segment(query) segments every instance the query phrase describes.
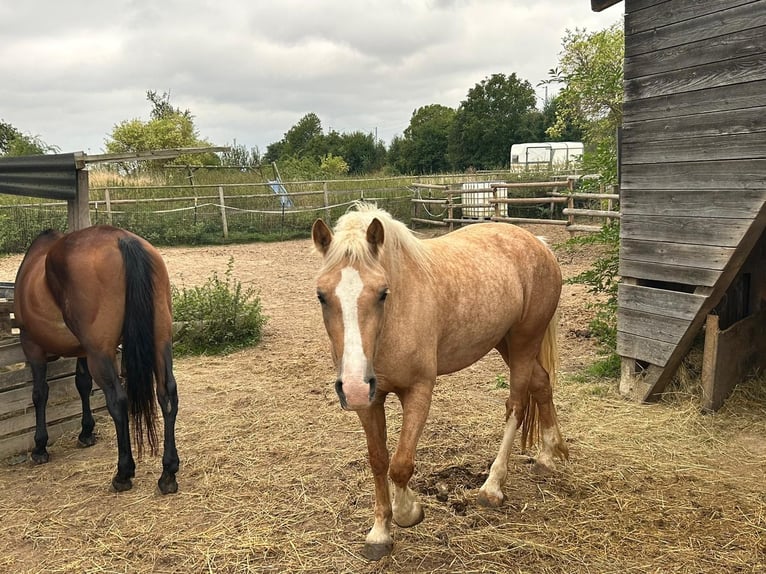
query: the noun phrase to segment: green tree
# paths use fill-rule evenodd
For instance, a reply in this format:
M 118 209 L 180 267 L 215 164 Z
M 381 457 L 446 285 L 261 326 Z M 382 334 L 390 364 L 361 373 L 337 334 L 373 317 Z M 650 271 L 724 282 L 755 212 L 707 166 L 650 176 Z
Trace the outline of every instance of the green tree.
M 11 124 L 0 120 L 0 156 L 14 156 L 39 155 L 49 153 L 57 153 L 60 149 L 56 146 L 47 144 L 40 137 L 22 133 Z
M 613 141 L 618 127 L 622 123 L 624 32 L 618 23 L 596 33 L 588 33 L 584 30 L 567 31 L 563 40 L 558 67 L 549 72 L 551 82 L 559 82 L 565 84 L 557 98 L 556 123 L 548 129 L 549 135 L 556 137 L 561 135 L 568 126 L 582 130 L 584 141 L 594 144 L 605 141 Z
M 153 104 L 149 122 L 138 119 L 125 120 L 115 126 L 106 142 L 107 153 L 143 152 L 162 149 L 172 149 L 192 147 L 204 147 L 212 145 L 199 136 L 194 125 L 194 118 L 189 110 L 182 110 L 171 106 L 167 92 L 160 95 L 153 91 L 147 91 L 147 100 Z M 170 162 L 182 165 L 217 165 L 220 161 L 215 154 L 184 154 Z M 126 162 L 123 167 L 126 171 L 133 172 L 140 171 L 146 168 L 153 169 L 161 168 L 167 161 L 159 160 L 155 162 Z
M 286 155 L 298 158 L 309 157 L 318 161 L 326 152 L 324 148 L 324 136 L 320 118 L 314 113 L 307 113 L 297 123 L 286 132 L 282 140 L 276 144 L 269 145 L 264 159 L 269 162 L 284 160 Z
M 454 109 L 438 104 L 432 104 L 417 109 L 413 113 L 408 127 L 406 128 L 401 142 L 397 142 L 395 146 L 402 146 L 406 153 L 399 155 L 396 160 L 398 164 L 397 168 L 401 173 L 422 174 L 431 174 L 449 171 L 449 138 L 455 119 L 456 113 Z
M 341 139 L 340 154 L 349 166 L 349 174 L 356 175 L 372 173 L 380 169 L 384 166 L 386 159 L 386 151 L 385 146 L 381 141 L 377 141 L 373 134 L 365 133 L 360 131 L 356 131 L 349 134 L 342 134 Z
M 533 88 L 528 81 L 519 79 L 514 73 L 508 76 L 501 74 L 495 74 L 475 85 L 468 93 L 467 97 L 458 107 L 451 132 L 449 147 L 452 167 L 462 170 L 470 166 L 479 169 L 490 169 L 509 165 L 509 151 L 512 144 L 529 140 L 532 135 L 528 115 L 535 110 L 536 96 Z

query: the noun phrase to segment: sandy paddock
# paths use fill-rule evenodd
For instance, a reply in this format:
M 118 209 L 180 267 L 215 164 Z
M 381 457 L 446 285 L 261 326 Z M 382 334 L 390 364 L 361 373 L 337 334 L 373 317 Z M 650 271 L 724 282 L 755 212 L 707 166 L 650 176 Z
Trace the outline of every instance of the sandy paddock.
M 394 555 L 372 564 L 359 554 L 372 518 L 372 486 L 363 433 L 355 415 L 341 411 L 332 388 L 333 372 L 313 283 L 319 260 L 308 239 L 281 243 L 162 249 L 174 284 L 186 287 L 203 283 L 214 271 L 222 275 L 233 258 L 233 277 L 258 291 L 268 320 L 262 344 L 225 357 L 181 358 L 175 362 L 181 402 L 177 433 L 181 466 L 178 495 L 160 496 L 155 487 L 161 464 L 157 456 L 139 461 L 133 490 L 116 495 L 109 487 L 116 463 L 114 431 L 108 415 L 99 417 L 97 446 L 77 449 L 75 433 L 62 438 L 50 447 L 51 463 L 39 467 L 28 462 L 0 464 L 0 570 L 13 573 L 94 572 L 584 572 L 760 572 L 766 565 L 765 521 L 766 415 L 761 381 L 742 385 L 720 413 L 710 417 L 699 414 L 694 398 L 683 394 L 657 405 L 638 405 L 617 397 L 614 381 L 584 383 L 576 374 L 593 361 L 598 351 L 588 332 L 590 296 L 581 285 L 564 285 L 559 343 L 563 377 L 554 397 L 572 458 L 552 477 L 541 479 L 530 474 L 530 456 L 516 452 L 511 458 L 506 504 L 497 510 L 477 506 L 475 497 L 501 440 L 506 391 L 498 387 L 499 376 L 508 376 L 496 352 L 462 372 L 439 378 L 429 420 L 419 445 L 413 486 L 425 504 L 426 521 L 411 529 L 394 528 Z M 589 249 L 556 249 L 565 277 L 586 269 L 594 254 Z M 388 403 L 390 445 L 395 444 L 400 420 L 398 402 L 391 396 Z M 0 280 L 13 280 L 20 256 L 0 257 Z M 532 230 L 562 242 L 567 232 L 547 229 Z M 448 488 L 448 500 L 437 499 L 437 485 Z

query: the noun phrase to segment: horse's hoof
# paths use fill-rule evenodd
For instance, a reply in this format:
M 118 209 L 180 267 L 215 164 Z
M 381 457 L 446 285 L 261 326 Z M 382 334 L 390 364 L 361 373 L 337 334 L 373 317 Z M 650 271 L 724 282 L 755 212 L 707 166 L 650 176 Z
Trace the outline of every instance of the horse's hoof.
M 96 439 L 95 435 L 89 435 L 87 436 L 79 435 L 77 445 L 82 448 L 87 448 L 92 446 L 96 444 Z
M 503 504 L 504 500 L 504 496 L 502 492 L 499 492 L 499 494 L 492 494 L 483 489 L 478 492 L 477 501 L 481 506 L 495 508 L 499 507 Z
M 130 478 L 122 479 L 116 475 L 112 481 L 112 486 L 116 492 L 123 492 L 132 489 L 132 482 Z
M 178 485 L 175 476 L 169 474 L 163 473 L 158 482 L 158 487 L 160 491 L 163 495 L 176 493 L 178 490 Z
M 545 463 L 538 461 L 537 460 L 532 467 L 530 472 L 536 477 L 545 478 L 551 477 L 555 475 L 556 471 L 555 467 Z
M 47 451 L 43 451 L 42 453 L 38 453 L 32 452 L 30 456 L 31 460 L 36 464 L 44 464 L 49 462 L 49 455 Z
M 365 543 L 362 554 L 365 558 L 371 561 L 377 561 L 386 556 L 390 555 L 393 549 L 393 542 L 387 542 L 389 543 L 377 544 L 373 544 Z
M 425 513 L 422 505 L 418 505 L 418 512 L 414 516 L 414 518 L 410 517 L 397 517 L 395 512 L 393 517 L 395 522 L 399 527 L 406 528 L 412 527 L 418 524 L 423 521 L 425 517 Z

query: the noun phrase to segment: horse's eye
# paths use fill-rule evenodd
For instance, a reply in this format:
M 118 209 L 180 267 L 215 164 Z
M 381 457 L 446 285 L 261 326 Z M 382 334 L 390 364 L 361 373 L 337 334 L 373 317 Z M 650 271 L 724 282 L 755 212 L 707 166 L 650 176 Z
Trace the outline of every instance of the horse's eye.
M 379 301 L 381 302 L 385 301 L 389 293 L 389 289 L 387 288 L 383 290 L 382 290 L 379 296 Z
M 317 292 L 317 297 L 319 301 L 322 305 L 325 305 L 326 303 L 326 299 L 323 293 L 319 292 Z

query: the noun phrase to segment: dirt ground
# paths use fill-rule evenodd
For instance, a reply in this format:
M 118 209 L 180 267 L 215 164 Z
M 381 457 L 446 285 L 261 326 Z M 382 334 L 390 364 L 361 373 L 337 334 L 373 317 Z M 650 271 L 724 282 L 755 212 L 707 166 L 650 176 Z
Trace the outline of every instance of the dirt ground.
M 181 402 L 177 434 L 181 466 L 178 495 L 161 496 L 155 488 L 161 465 L 159 456 L 139 460 L 133 490 L 118 494 L 109 490 L 117 459 L 114 431 L 108 416 L 99 416 L 97 445 L 89 449 L 76 448 L 76 434 L 61 437 L 50 449 L 51 462 L 46 465 L 0 463 L 0 570 L 17 573 L 88 572 L 568 572 L 759 572 L 766 568 L 766 494 L 763 487 L 766 468 L 766 407 L 755 383 L 742 384 L 718 415 L 702 416 L 693 397 L 678 396 L 656 405 L 638 405 L 616 395 L 616 381 L 583 381 L 581 373 L 599 354 L 588 330 L 591 297 L 582 285 L 564 285 L 559 340 L 562 376 L 555 395 L 562 430 L 570 446 L 570 460 L 544 480 L 530 474 L 529 456 L 515 451 L 511 458 L 505 505 L 496 510 L 478 506 L 475 496 L 499 447 L 503 426 L 505 391 L 498 387 L 498 376 L 508 376 L 496 352 L 462 372 L 439 378 L 429 419 L 419 444 L 413 485 L 425 506 L 426 520 L 411 529 L 394 528 L 394 554 L 371 564 L 359 552 L 372 521 L 373 488 L 363 433 L 355 415 L 341 411 L 332 386 L 334 376 L 313 284 L 319 261 L 309 240 L 221 247 L 162 249 L 173 283 L 182 288 L 201 284 L 215 272 L 222 275 L 233 260 L 233 277 L 258 291 L 267 320 L 264 340 L 257 347 L 222 357 L 178 358 L 175 367 Z M 556 249 L 565 278 L 585 270 L 595 257 L 592 249 Z M 390 447 L 397 438 L 401 412 L 394 396 L 387 402 Z M 0 257 L 0 280 L 13 280 L 20 256 Z M 565 230 L 532 229 L 557 244 L 567 238 Z M 435 498 L 439 482 L 449 490 L 447 501 Z

